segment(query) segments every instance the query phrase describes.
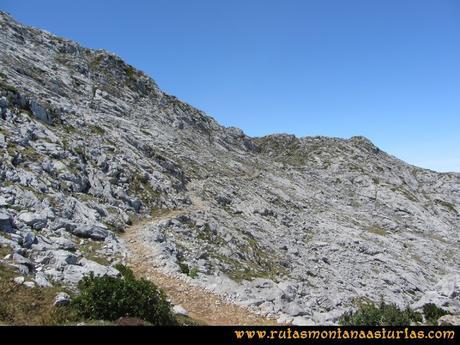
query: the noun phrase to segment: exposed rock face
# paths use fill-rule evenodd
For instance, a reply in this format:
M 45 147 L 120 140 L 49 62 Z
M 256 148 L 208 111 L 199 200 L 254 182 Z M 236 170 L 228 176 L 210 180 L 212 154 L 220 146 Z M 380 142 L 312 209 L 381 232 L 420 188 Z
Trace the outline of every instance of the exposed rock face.
M 434 172 L 409 165 L 381 151 L 365 138 L 342 139 L 321 137 L 301 138 L 283 134 L 251 139 L 238 129 L 223 127 L 204 113 L 162 92 L 151 79 L 110 53 L 86 49 L 73 42 L 19 24 L 3 12 L 0 16 L 0 233 L 0 244 L 11 248 L 15 254 L 3 262 L 15 266 L 24 275 L 34 275 L 36 284 L 51 281 L 74 285 L 88 272 L 114 275 L 118 273 L 111 265 L 124 260 L 125 249 L 118 236 L 134 219 L 166 214 L 168 210 L 183 210 L 148 226 L 141 235 L 150 245 L 158 263 L 165 271 L 181 273 L 185 267 L 196 276 L 193 281 L 264 314 L 277 315 L 283 321 L 297 324 L 332 323 L 360 297 L 420 307 L 422 301 L 433 302 L 454 313 L 460 313 L 459 275 L 460 271 L 460 174 Z

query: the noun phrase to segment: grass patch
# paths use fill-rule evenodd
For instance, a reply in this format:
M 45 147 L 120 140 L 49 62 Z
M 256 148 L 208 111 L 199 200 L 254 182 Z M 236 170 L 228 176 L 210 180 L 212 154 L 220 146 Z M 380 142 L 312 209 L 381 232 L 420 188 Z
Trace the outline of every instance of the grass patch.
M 153 188 L 150 182 L 148 177 L 136 171 L 132 174 L 132 179 L 130 185 L 130 193 L 138 197 L 142 202 L 144 206 L 148 206 L 152 209 L 155 205 L 157 200 L 160 195 L 160 193 Z
M 105 135 L 106 131 L 101 127 L 97 125 L 90 124 L 88 126 L 90 130 L 90 132 L 96 135 L 101 135 L 99 136 Z
M 198 276 L 198 271 L 196 267 L 190 268 L 185 262 L 179 261 L 178 264 L 180 269 L 182 273 L 194 279 Z
M 409 200 L 413 202 L 418 202 L 418 200 L 415 195 L 410 192 L 407 190 L 403 188 L 398 187 L 394 187 L 390 189 L 394 192 L 398 192 L 402 194 L 404 196 Z
M 380 236 L 386 236 L 388 234 L 386 229 L 383 228 L 377 225 L 373 225 L 367 228 L 367 230 L 368 232 L 379 235 Z
M 77 129 L 73 126 L 69 124 L 66 124 L 62 126 L 63 130 L 68 134 L 72 134 L 77 132 Z
M 202 326 L 206 325 L 205 323 L 201 322 L 184 315 L 176 315 L 176 319 L 178 324 L 181 326 Z
M 127 317 L 138 318 L 147 325 L 171 325 L 194 326 L 203 324 L 189 317 L 180 315 L 174 316 L 163 292 L 152 283 L 144 279 L 136 279 L 130 269 L 121 265 L 115 266 L 123 275 L 116 278 L 106 276 L 102 277 L 86 276 L 78 285 L 81 292 L 78 296 L 73 294 L 59 286 L 44 288 L 35 287 L 30 288 L 14 283 L 13 279 L 20 275 L 14 268 L 0 264 L 0 325 L 12 325 L 16 326 L 25 325 L 35 326 L 44 325 L 73 325 L 80 323 L 87 325 L 115 325 L 119 324 L 116 320 Z M 71 303 L 67 306 L 56 307 L 53 305 L 56 294 L 63 291 L 71 295 Z M 5 247 L 0 247 L 0 255 L 7 254 L 12 251 Z
M 84 193 L 75 193 L 75 196 L 82 202 L 97 202 L 99 199 L 95 196 L 90 194 Z
M 33 148 L 29 146 L 22 151 L 23 156 L 26 161 L 37 162 L 39 162 L 43 160 L 43 157 Z
M 7 151 L 9 156 L 14 157 L 18 154 L 21 154 L 22 158 L 22 162 L 18 165 L 22 166 L 27 167 L 31 164 L 44 161 L 43 160 L 43 156 L 32 147 L 31 146 L 25 147 L 20 146 L 15 144 L 8 143 L 7 147 Z
M 58 308 L 53 306 L 54 299 L 57 293 L 64 290 L 59 287 L 42 288 L 36 287 L 32 288 L 28 288 L 22 285 L 18 285 L 11 280 L 20 274 L 12 268 L 0 264 L 0 289 L 1 293 L 0 304 L 0 324 L 13 325 L 55 325 L 65 323 L 67 316 Z
M 276 262 L 275 258 L 260 248 L 256 240 L 249 236 L 246 243 L 241 246 L 239 250 L 243 253 L 247 254 L 248 258 L 243 261 L 217 254 L 210 254 L 228 266 L 228 268 L 223 270 L 231 279 L 237 282 L 241 282 L 242 280 L 246 280 L 250 281 L 256 278 L 264 278 L 273 280 L 277 280 L 279 277 L 287 274 L 286 269 Z
M 5 247 L 0 246 L 0 258 L 4 258 L 6 255 L 11 254 L 13 250 L 11 250 L 13 249 L 7 246 L 3 246 Z M 5 237 L 7 236 L 4 236 L 9 234 L 1 234 Z
M 2 80 L 0 80 L 0 89 L 14 93 L 19 93 L 19 90 L 13 86 L 7 83 Z
M 224 245 L 225 241 L 222 237 L 217 234 L 213 234 L 211 230 L 210 226 L 207 222 L 202 228 L 198 230 L 197 239 L 201 240 L 207 243 L 211 243 L 219 245 Z
M 458 214 L 458 212 L 454 205 L 450 203 L 443 200 L 437 199 L 436 198 L 435 203 L 436 203 L 447 209 L 451 212 Z
M 84 256 L 86 258 L 90 260 L 98 263 L 102 265 L 106 266 L 110 265 L 110 261 L 103 255 L 97 252 L 103 248 L 104 242 L 93 241 L 89 239 L 85 240 L 84 244 L 80 245 L 77 246 L 77 248 Z

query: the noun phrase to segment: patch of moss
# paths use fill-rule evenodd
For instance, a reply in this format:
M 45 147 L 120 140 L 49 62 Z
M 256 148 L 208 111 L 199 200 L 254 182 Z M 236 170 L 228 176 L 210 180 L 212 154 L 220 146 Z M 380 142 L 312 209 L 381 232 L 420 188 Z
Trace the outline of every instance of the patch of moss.
M 125 68 L 125 72 L 128 78 L 130 78 L 130 79 L 135 77 L 135 71 L 134 67 L 133 67 L 130 65 L 126 65 Z
M 225 241 L 222 237 L 217 234 L 213 234 L 210 227 L 208 223 L 206 223 L 202 228 L 198 230 L 197 239 L 201 240 L 207 243 L 212 243 L 218 245 L 224 245 Z
M 394 192 L 398 192 L 403 195 L 409 200 L 413 202 L 417 202 L 418 200 L 414 194 L 413 194 L 409 191 L 403 188 L 399 187 L 395 187 L 390 189 Z
M 68 134 L 71 134 L 77 132 L 77 129 L 71 125 L 70 124 L 66 124 L 62 126 L 63 130 Z
M 456 208 L 453 204 L 443 200 L 437 199 L 436 198 L 435 203 L 436 203 L 444 207 L 450 211 L 456 214 L 458 214 L 458 212 Z
M 100 126 L 91 124 L 92 125 L 88 125 L 90 132 L 96 135 L 100 135 L 101 136 L 105 135 L 106 131 L 101 127 Z
M 15 87 L 7 83 L 2 80 L 0 80 L 0 89 L 14 93 L 19 93 L 18 89 Z
M 150 183 L 149 178 L 137 171 L 135 171 L 132 175 L 130 186 L 130 193 L 138 197 L 143 203 L 146 206 L 154 207 L 158 198 L 160 195 L 160 193 L 154 189 Z
M 89 64 L 89 67 L 92 69 L 97 69 L 101 63 L 103 59 L 103 55 L 101 54 L 102 55 L 97 55 L 92 58 Z
M 97 197 L 90 194 L 84 193 L 76 193 L 74 194 L 78 199 L 79 200 L 83 202 L 89 202 L 98 201 L 98 199 Z M 110 208 L 109 206 L 108 211 Z
M 367 228 L 367 230 L 368 232 L 376 234 L 382 236 L 386 236 L 387 234 L 387 230 L 377 225 L 373 225 Z
M 43 156 L 32 147 L 30 146 L 24 147 L 14 144 L 8 143 L 8 144 L 6 149 L 9 156 L 13 157 L 20 153 L 22 155 L 22 159 L 23 161 L 19 164 L 22 166 L 26 167 L 33 163 L 39 162 L 43 161 Z
M 104 242 L 93 241 L 91 240 L 87 240 L 82 244 L 77 246 L 77 248 L 84 256 L 86 258 L 89 260 L 96 262 L 102 265 L 106 266 L 110 265 L 110 261 L 105 257 L 98 252 L 103 248 Z
M 182 273 L 188 275 L 190 271 L 188 264 L 185 263 L 180 261 L 178 263 L 180 269 Z
M 255 239 L 249 236 L 246 240 L 246 243 L 241 246 L 239 250 L 241 252 L 247 254 L 248 258 L 244 260 L 238 260 L 212 251 L 209 255 L 228 266 L 224 271 L 231 279 L 237 282 L 241 282 L 243 280 L 252 280 L 256 278 L 263 278 L 275 280 L 279 279 L 280 276 L 287 275 L 287 270 L 277 262 L 277 258 L 267 253 L 260 247 Z
M 43 158 L 41 154 L 36 151 L 33 147 L 29 146 L 22 151 L 22 152 L 24 159 L 31 162 L 39 162 L 43 160 Z

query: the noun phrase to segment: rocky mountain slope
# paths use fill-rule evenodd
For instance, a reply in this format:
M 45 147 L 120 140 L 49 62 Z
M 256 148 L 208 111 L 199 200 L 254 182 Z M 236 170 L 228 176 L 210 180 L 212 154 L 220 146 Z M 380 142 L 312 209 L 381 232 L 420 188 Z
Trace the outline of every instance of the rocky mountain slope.
M 18 23 L 5 13 L 0 13 L 0 244 L 5 255 L 0 264 L 15 266 L 25 277 L 29 285 L 74 284 L 90 271 L 100 274 L 118 274 L 112 265 L 126 260 L 127 250 L 121 233 L 138 221 L 151 220 L 138 235 L 150 249 L 156 265 L 167 274 L 185 276 L 192 283 L 222 295 L 263 315 L 271 315 L 296 324 L 333 323 L 361 297 L 417 307 L 431 301 L 455 314 L 460 312 L 460 173 L 438 173 L 409 165 L 383 152 L 362 136 L 345 139 L 318 137 L 297 138 L 290 135 L 272 135 L 261 138 L 249 138 L 240 129 L 223 127 L 206 114 L 161 91 L 152 79 L 107 51 L 86 49 L 76 43 Z

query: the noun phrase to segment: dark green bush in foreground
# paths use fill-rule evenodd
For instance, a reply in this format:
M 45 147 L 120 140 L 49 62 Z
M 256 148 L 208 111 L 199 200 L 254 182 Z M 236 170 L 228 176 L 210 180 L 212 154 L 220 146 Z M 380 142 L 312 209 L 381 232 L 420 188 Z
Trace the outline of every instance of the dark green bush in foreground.
M 386 304 L 382 301 L 378 306 L 371 303 L 363 303 L 359 305 L 357 311 L 346 313 L 340 318 L 339 323 L 342 325 L 350 325 L 389 326 L 398 326 L 409 325 L 413 322 L 422 322 L 422 315 L 408 308 L 401 310 L 394 304 Z
M 90 320 L 116 320 L 121 317 L 135 317 L 149 322 L 155 325 L 172 325 L 176 324 L 175 319 L 170 310 L 170 305 L 162 291 L 158 289 L 154 284 L 144 279 L 136 279 L 130 269 L 121 265 L 116 268 L 121 272 L 122 276 L 117 278 L 108 276 L 98 277 L 92 275 L 85 277 L 79 282 L 78 287 L 81 294 L 74 298 L 72 302 L 72 309 L 75 310 L 79 317 Z
M 437 324 L 437 320 L 441 317 L 448 314 L 448 312 L 438 307 L 434 304 L 432 303 L 428 303 L 423 306 L 423 313 L 428 324 L 436 325 Z

